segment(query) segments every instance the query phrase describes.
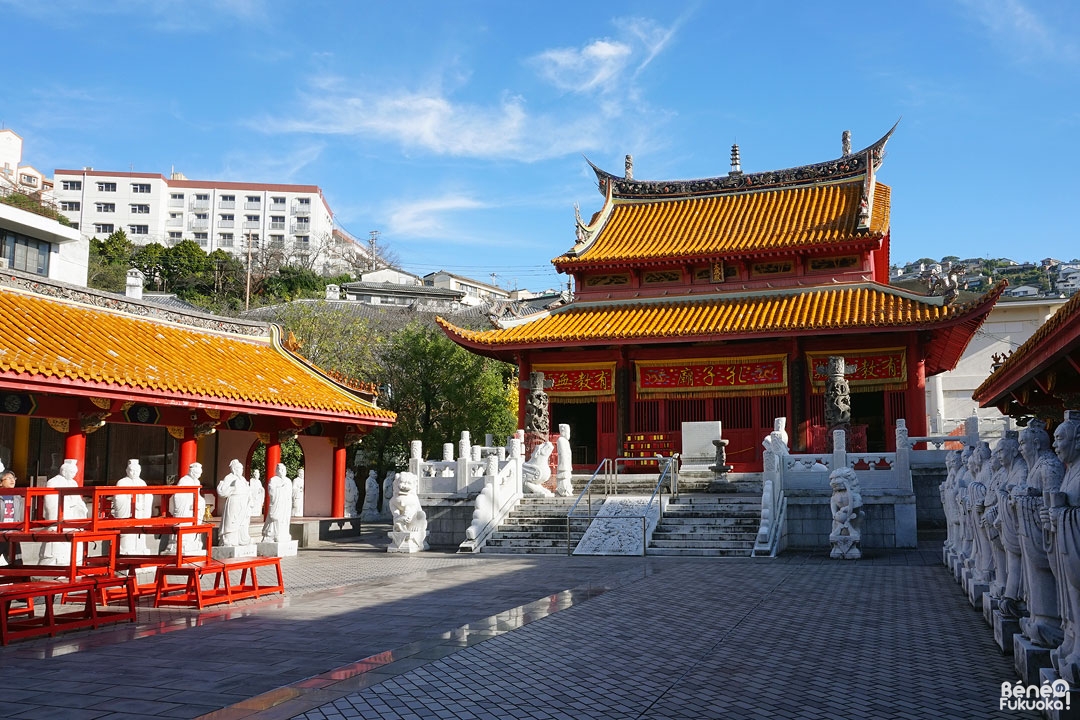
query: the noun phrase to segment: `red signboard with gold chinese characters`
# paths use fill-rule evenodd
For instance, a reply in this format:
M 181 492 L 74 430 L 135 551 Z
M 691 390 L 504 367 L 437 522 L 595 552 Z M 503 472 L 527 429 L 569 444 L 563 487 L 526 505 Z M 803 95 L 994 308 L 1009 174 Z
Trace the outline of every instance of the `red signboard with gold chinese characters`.
M 827 375 L 827 362 L 830 355 L 845 357 L 845 376 L 851 388 L 870 388 L 894 390 L 907 389 L 906 349 L 902 347 L 865 350 L 853 350 L 829 352 L 806 352 L 811 385 L 814 392 L 819 393 L 824 392 Z
M 560 398 L 614 396 L 614 380 L 615 362 L 601 363 L 553 364 L 540 364 L 532 366 L 532 371 L 545 373 L 546 391 L 550 398 L 556 401 Z
M 695 359 L 635 362 L 637 396 L 676 397 L 686 394 L 739 395 L 752 394 L 760 395 L 785 393 L 787 386 L 787 355 L 778 355 L 724 358 L 699 358 Z

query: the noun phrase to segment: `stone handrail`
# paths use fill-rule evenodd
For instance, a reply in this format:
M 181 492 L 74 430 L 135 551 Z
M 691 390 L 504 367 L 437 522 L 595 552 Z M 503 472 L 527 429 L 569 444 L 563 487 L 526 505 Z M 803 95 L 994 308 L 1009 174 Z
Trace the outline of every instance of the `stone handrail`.
M 480 551 L 492 534 L 516 506 L 523 496 L 522 476 L 523 454 L 516 442 L 510 457 L 507 461 L 500 461 L 498 455 L 492 454 L 487 456 L 483 478 L 484 486 L 477 497 L 471 525 L 466 531 L 466 540 L 459 545 L 459 552 L 475 553 Z

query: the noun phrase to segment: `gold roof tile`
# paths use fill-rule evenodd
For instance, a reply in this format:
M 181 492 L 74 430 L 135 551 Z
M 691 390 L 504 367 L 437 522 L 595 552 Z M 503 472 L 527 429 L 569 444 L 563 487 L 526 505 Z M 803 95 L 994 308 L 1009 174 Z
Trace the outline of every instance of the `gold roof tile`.
M 308 367 L 267 338 L 251 338 L 181 327 L 0 287 L 0 376 L 46 379 L 50 382 L 85 384 L 122 391 L 125 386 L 162 394 L 193 398 L 226 398 L 253 405 L 266 405 L 341 417 L 328 419 L 392 422 L 395 415 L 346 391 Z
M 858 230 L 858 216 L 863 180 L 859 178 L 849 181 L 771 190 L 672 200 L 615 200 L 611 214 L 593 243 L 578 256 L 564 255 L 552 260 L 560 268 L 579 264 L 645 261 L 689 257 L 715 257 L 814 248 L 838 243 L 880 238 L 888 232 L 891 192 L 889 186 L 876 182 L 869 230 Z

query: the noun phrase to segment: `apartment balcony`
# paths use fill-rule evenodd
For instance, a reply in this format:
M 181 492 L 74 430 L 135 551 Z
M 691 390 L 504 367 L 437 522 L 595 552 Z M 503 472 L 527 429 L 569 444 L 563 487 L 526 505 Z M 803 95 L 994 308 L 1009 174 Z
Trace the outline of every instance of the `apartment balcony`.
M 294 215 L 305 216 L 310 216 L 311 212 L 310 204 L 302 205 L 298 203 L 294 203 L 292 207 L 292 211 Z
M 209 210 L 211 206 L 211 203 L 209 199 L 203 200 L 192 199 L 189 206 L 190 210 Z
M 273 212 L 286 212 L 286 203 L 271 203 L 269 210 Z
M 243 229 L 258 229 L 261 227 L 261 223 L 257 221 L 244 221 L 242 225 Z
M 190 230 L 205 230 L 209 228 L 209 219 L 192 219 L 189 221 L 188 228 Z
M 184 208 L 184 202 L 183 198 L 169 198 L 167 206 L 171 208 Z
M 166 218 L 166 227 L 183 228 L 183 218 Z
M 270 222 L 270 230 L 285 230 L 285 222 Z
M 290 234 L 306 234 L 311 232 L 310 224 L 304 223 L 305 224 L 292 223 L 290 226 Z
M 235 228 L 235 220 L 219 220 L 218 225 L 219 228 Z
M 257 210 L 261 209 L 261 203 L 257 202 L 244 202 L 244 209 L 249 210 Z
M 236 205 L 235 201 L 227 201 L 221 200 L 218 204 L 219 209 L 235 209 L 235 205 Z

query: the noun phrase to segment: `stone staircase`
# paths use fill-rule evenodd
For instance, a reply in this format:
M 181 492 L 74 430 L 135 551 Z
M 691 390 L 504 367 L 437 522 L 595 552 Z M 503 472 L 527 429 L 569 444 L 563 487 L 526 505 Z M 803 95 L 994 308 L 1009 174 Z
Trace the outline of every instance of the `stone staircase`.
M 547 498 L 525 497 L 488 539 L 481 552 L 491 554 L 567 554 L 566 515 L 577 497 L 564 498 L 560 497 Z M 571 549 L 576 547 L 588 525 L 588 519 L 571 520 Z M 587 515 L 587 504 L 584 500 L 576 512 Z M 598 507 L 597 498 L 602 502 L 603 496 L 594 496 L 594 512 Z
M 760 523 L 761 494 L 750 493 L 698 494 L 683 493 L 669 504 L 655 531 L 647 551 L 647 555 L 733 557 L 751 557 L 757 531 Z

